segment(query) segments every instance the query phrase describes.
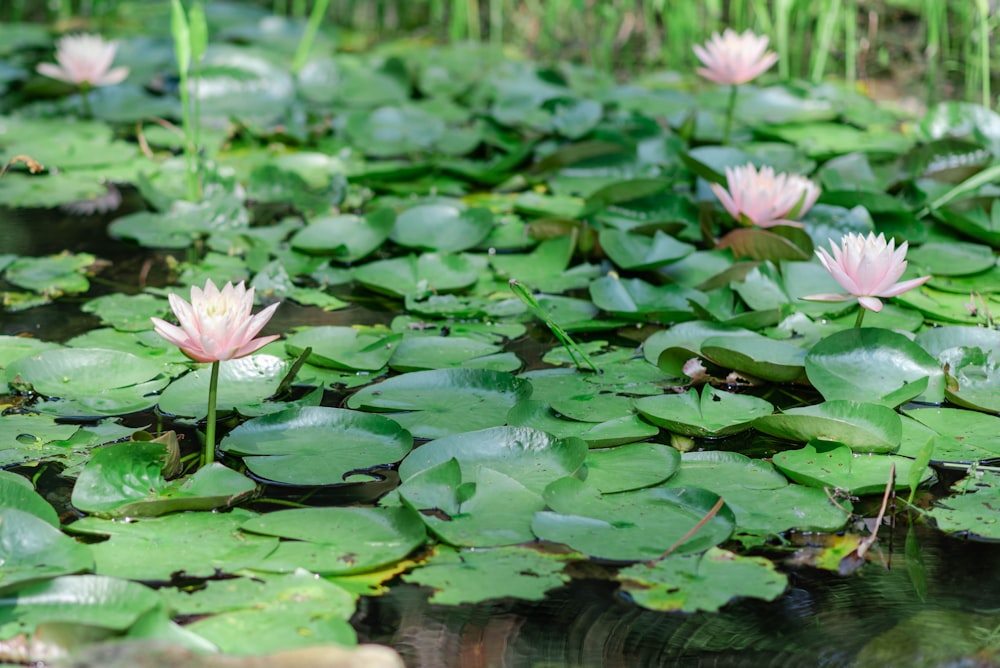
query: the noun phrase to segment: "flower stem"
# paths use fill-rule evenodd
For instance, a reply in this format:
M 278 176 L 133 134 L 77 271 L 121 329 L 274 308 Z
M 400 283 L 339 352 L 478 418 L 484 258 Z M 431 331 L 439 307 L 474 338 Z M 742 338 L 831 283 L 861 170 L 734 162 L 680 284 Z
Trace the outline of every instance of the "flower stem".
M 724 128 L 722 140 L 722 144 L 727 145 L 729 142 L 737 98 L 737 85 L 734 83 L 731 87 Z
M 204 448 L 203 467 L 214 462 L 215 448 L 216 420 L 216 407 L 218 380 L 220 364 L 219 360 L 212 363 L 209 389 L 208 404 L 208 412 L 206 420 L 206 426 Z
M 90 99 L 90 88 L 87 84 L 80 88 L 79 92 L 81 99 L 81 109 L 83 117 L 88 119 L 93 118 L 93 114 Z
M 867 310 L 859 305 L 859 311 L 853 328 L 860 328 L 866 311 Z

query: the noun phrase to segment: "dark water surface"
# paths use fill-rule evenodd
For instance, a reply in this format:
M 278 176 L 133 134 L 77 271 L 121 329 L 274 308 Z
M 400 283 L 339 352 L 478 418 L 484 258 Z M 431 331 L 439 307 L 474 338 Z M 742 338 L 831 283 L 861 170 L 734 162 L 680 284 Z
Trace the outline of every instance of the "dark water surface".
M 393 645 L 413 667 L 523 667 L 762 666 L 995 666 L 1000 655 L 1000 544 L 977 543 L 949 537 L 919 524 L 910 532 L 903 512 L 894 530 L 883 526 L 870 562 L 846 577 L 807 567 L 789 567 L 790 587 L 777 602 L 737 601 L 715 614 L 660 613 L 642 609 L 618 593 L 613 583 L 598 579 L 578 579 L 536 603 L 513 600 L 481 605 L 439 606 L 428 603 L 429 591 L 412 585 L 395 585 L 385 597 L 363 599 L 354 621 L 362 640 Z M 110 263 L 93 282 L 89 295 L 15 313 L 0 312 L 0 334 L 24 334 L 61 342 L 100 325 L 95 317 L 78 310 L 84 300 L 113 291 L 136 292 L 146 283 L 160 286 L 167 280 L 165 254 L 108 239 L 105 229 L 110 217 L 74 217 L 55 211 L 20 211 L 0 208 L 0 251 L 29 257 L 70 251 L 89 252 Z M 375 302 L 330 313 L 285 303 L 267 330 L 279 333 L 297 325 L 388 323 L 394 314 Z M 531 363 L 549 346 L 535 330 L 512 348 Z M 753 457 L 768 453 L 766 440 L 752 439 L 735 446 Z M 793 557 L 793 546 L 763 552 L 776 560 Z M 862 506 L 870 517 L 878 510 L 870 503 Z M 282 496 L 282 490 L 271 487 L 267 496 Z

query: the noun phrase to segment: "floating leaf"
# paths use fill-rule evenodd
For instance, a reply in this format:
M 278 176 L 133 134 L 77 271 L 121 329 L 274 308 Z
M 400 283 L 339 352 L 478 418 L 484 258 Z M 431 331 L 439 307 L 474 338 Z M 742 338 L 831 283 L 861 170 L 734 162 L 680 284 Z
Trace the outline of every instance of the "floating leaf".
M 692 387 L 685 394 L 662 395 L 636 399 L 634 403 L 637 410 L 653 423 L 680 434 L 693 437 L 716 437 L 730 435 L 748 429 L 755 418 L 773 413 L 774 407 L 767 401 L 756 397 L 719 391 L 709 386 L 704 386 L 699 399 L 698 391 Z
M 639 564 L 620 570 L 616 579 L 622 583 L 622 589 L 640 606 L 653 610 L 690 612 L 703 611 L 715 612 L 735 597 L 748 597 L 772 601 L 784 592 L 788 584 L 786 576 L 776 570 L 774 563 L 762 557 L 741 556 L 717 547 L 711 547 L 704 554 L 672 556 L 652 565 Z
M 674 488 L 658 487 L 611 495 L 602 495 L 593 487 L 573 478 L 564 478 L 550 485 L 544 496 L 551 510 L 537 513 L 531 528 L 539 538 L 565 544 L 592 557 L 620 561 L 638 561 L 656 558 L 672 548 L 679 554 L 698 552 L 725 541 L 732 533 L 735 522 L 732 513 L 724 507 L 682 543 L 678 545 L 682 538 L 706 518 L 719 498 L 716 494 L 697 488 Z
M 489 549 L 465 550 L 439 546 L 433 555 L 418 568 L 403 576 L 404 581 L 432 588 L 434 592 L 429 601 L 443 605 L 459 605 L 511 597 L 524 600 L 541 600 L 547 590 L 561 586 L 570 579 L 562 572 L 566 557 L 547 553 L 527 547 L 504 547 Z
M 909 486 L 909 472 L 914 460 L 894 455 L 858 454 L 841 443 L 812 441 L 801 449 L 781 452 L 772 457 L 774 465 L 792 480 L 798 483 L 820 488 L 840 488 L 857 495 L 881 493 L 889 482 L 891 468 L 895 466 L 895 490 L 903 490 Z M 921 478 L 921 483 L 931 478 L 931 470 L 926 470 Z
M 517 402 L 528 398 L 532 392 L 530 383 L 516 378 L 507 373 L 474 369 L 444 369 L 409 373 L 392 378 L 357 392 L 348 399 L 348 406 L 355 409 L 384 412 L 415 436 L 421 438 L 435 438 L 504 424 L 507 412 Z
M 220 444 L 220 451 L 240 456 L 253 474 L 265 479 L 291 485 L 328 485 L 355 481 L 361 476 L 368 477 L 367 470 L 399 461 L 412 448 L 412 437 L 395 422 L 379 415 L 319 406 L 292 408 L 249 420 L 232 430 Z
M 777 437 L 801 442 L 816 439 L 844 444 L 856 452 L 875 453 L 893 452 L 898 449 L 903 434 L 899 414 L 883 405 L 845 400 L 834 400 L 814 405 L 788 409 L 781 413 L 761 417 L 754 421 L 753 426 L 760 431 Z

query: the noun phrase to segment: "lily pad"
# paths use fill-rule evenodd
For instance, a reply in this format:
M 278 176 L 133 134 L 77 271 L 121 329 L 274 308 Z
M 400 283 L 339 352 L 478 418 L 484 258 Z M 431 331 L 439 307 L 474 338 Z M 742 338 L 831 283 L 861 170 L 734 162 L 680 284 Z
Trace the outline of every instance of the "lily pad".
M 258 354 L 221 362 L 218 383 L 217 407 L 220 412 L 238 411 L 244 405 L 257 405 L 273 395 L 290 367 L 289 363 L 271 355 Z M 206 366 L 193 370 L 172 383 L 161 393 L 158 404 L 159 410 L 165 414 L 200 419 L 206 416 L 210 374 L 210 368 Z M 276 410 L 283 408 L 279 405 Z
M 390 413 L 386 415 L 399 423 L 413 435 L 420 438 L 435 438 L 504 424 L 507 413 L 514 404 L 529 397 L 531 393 L 531 383 L 516 378 L 508 373 L 474 369 L 444 369 L 409 373 L 391 378 L 375 385 L 361 389 L 348 399 L 348 406 L 355 409 Z
M 806 372 L 810 382 L 828 400 L 839 399 L 863 401 L 895 407 L 918 397 L 928 402 L 939 403 L 944 399 L 944 374 L 936 360 L 917 344 L 901 334 L 881 328 L 853 328 L 832 334 L 814 345 L 805 358 Z
M 378 371 L 384 369 L 395 352 L 395 345 L 402 339 L 401 335 L 388 332 L 383 329 L 363 330 L 351 327 L 329 326 L 322 326 L 302 329 L 288 337 L 284 343 L 289 354 L 297 357 L 304 352 L 305 348 L 313 348 L 307 362 L 320 366 L 340 370 L 363 371 Z
M 639 398 L 634 401 L 635 408 L 650 421 L 673 432 L 692 437 L 718 437 L 730 435 L 749 429 L 754 419 L 773 412 L 774 406 L 765 400 L 748 395 L 741 395 L 720 391 L 705 385 L 699 398 L 697 389 L 692 388 L 683 394 L 663 395 Z
M 374 291 L 398 297 L 427 295 L 436 292 L 451 292 L 471 287 L 478 279 L 479 262 L 466 255 L 451 255 L 432 253 L 424 253 L 418 256 L 412 255 L 371 262 L 357 268 L 353 276 L 358 282 Z
M 596 487 L 603 495 L 628 491 L 661 484 L 673 476 L 680 465 L 680 455 L 676 449 L 662 444 L 645 442 L 613 447 L 590 450 L 585 461 L 587 484 Z
M 383 208 L 372 211 L 364 217 L 347 214 L 318 218 L 297 232 L 290 240 L 292 247 L 305 253 L 320 255 L 331 255 L 334 260 L 344 263 L 352 263 L 364 258 L 377 249 L 388 237 L 396 221 L 395 213 L 391 209 Z
M 717 547 L 711 547 L 704 554 L 672 556 L 652 565 L 639 564 L 620 570 L 615 578 L 622 584 L 622 590 L 639 605 L 652 610 L 693 612 L 700 611 L 715 612 L 736 597 L 748 597 L 772 601 L 784 592 L 788 584 L 786 576 L 776 570 L 775 564 L 763 557 L 741 556 Z
M 703 340 L 701 346 L 701 353 L 712 362 L 724 368 L 729 368 L 754 377 L 777 382 L 791 382 L 801 377 L 804 373 L 804 361 L 807 351 L 789 343 L 772 339 L 762 336 L 748 336 L 740 334 L 709 337 Z
M 493 228 L 493 216 L 489 209 L 482 207 L 469 208 L 446 202 L 439 202 L 416 205 L 399 214 L 390 237 L 394 242 L 406 247 L 445 252 L 457 252 L 469 249 L 477 245 L 487 237 Z
M 594 487 L 574 478 L 564 478 L 547 487 L 545 498 L 551 510 L 537 513 L 532 525 L 534 533 L 540 538 L 564 544 L 594 558 L 622 561 L 640 561 L 654 559 L 672 549 L 679 554 L 699 552 L 725 541 L 732 533 L 735 523 L 732 513 L 724 506 L 691 536 L 684 537 L 707 517 L 719 498 L 716 494 L 697 488 L 674 488 L 658 487 L 602 496 Z
M 934 519 L 939 529 L 948 533 L 993 540 L 1000 540 L 1000 519 L 994 511 L 1000 501 L 1000 475 L 993 471 L 975 471 L 952 486 L 952 495 L 939 500 L 928 512 L 929 516 Z
M 909 472 L 914 460 L 895 455 L 873 454 L 858 454 L 841 443 L 812 441 L 801 449 L 786 451 L 776 454 L 772 460 L 775 466 L 792 480 L 798 483 L 820 488 L 840 488 L 857 495 L 882 493 L 889 481 L 891 468 L 895 464 L 895 490 L 903 490 L 909 486 Z M 920 478 L 920 483 L 930 479 L 932 472 L 927 468 Z
M 232 430 L 222 441 L 220 451 L 243 457 L 244 463 L 253 474 L 268 480 L 291 485 L 328 485 L 363 480 L 371 476 L 367 470 L 399 461 L 412 448 L 412 437 L 393 420 L 375 414 L 318 406 L 292 408 L 249 420 Z
M 405 504 L 418 512 L 428 528 L 444 542 L 455 546 L 490 547 L 527 543 L 535 538 L 530 528 L 533 514 L 546 506 L 540 494 L 529 489 L 510 476 L 485 466 L 466 466 L 466 473 L 455 457 L 422 470 L 408 477 L 398 489 L 399 495 Z
M 91 570 L 95 562 L 88 547 L 63 534 L 58 528 L 35 514 L 5 504 L 0 510 L 0 560 L 3 564 L 3 569 L 0 573 L 0 592 L 35 581 Z M 3 602 L 0 598 L 0 628 L 3 628 Z
M 68 530 L 81 535 L 109 537 L 104 541 L 90 545 L 95 558 L 97 573 L 144 581 L 169 581 L 175 576 L 210 577 L 223 573 L 234 573 L 255 563 L 275 550 L 279 541 L 275 538 L 243 534 L 239 529 L 241 524 L 254 517 L 254 513 L 237 508 L 227 513 L 177 513 L 127 523 L 87 516 L 69 525 Z
M 801 531 L 836 531 L 842 528 L 847 520 L 851 506 L 849 501 L 843 500 L 836 506 L 823 490 L 792 484 L 768 462 L 749 458 L 739 453 L 722 451 L 704 451 L 683 453 L 679 471 L 667 481 L 666 486 L 689 487 L 701 487 L 720 494 L 735 515 L 737 533 L 771 536 L 793 529 Z
M 403 576 L 404 581 L 432 588 L 431 603 L 446 605 L 472 604 L 488 600 L 512 597 L 523 600 L 542 600 L 546 591 L 560 586 L 570 579 L 564 572 L 565 556 L 546 553 L 529 547 L 502 547 L 490 549 L 461 549 L 439 546 L 431 557 L 417 568 Z
M 752 423 L 756 429 L 770 435 L 795 441 L 810 441 L 816 439 L 844 444 L 855 452 L 872 453 L 886 453 L 898 450 L 902 436 L 902 429 L 899 414 L 884 405 L 843 400 L 833 400 L 814 405 L 788 409 L 781 413 L 760 417 Z
M 400 560 L 425 542 L 426 534 L 423 524 L 416 513 L 404 507 L 378 508 L 356 507 L 325 507 L 282 510 L 251 518 L 245 518 L 241 526 L 245 531 L 285 539 L 273 553 L 261 554 L 262 559 L 254 564 L 253 568 L 275 572 L 293 572 L 302 567 L 317 573 L 342 575 L 369 571 Z
M 549 483 L 561 477 L 574 475 L 584 463 L 588 449 L 585 443 L 575 438 L 557 439 L 546 433 L 528 428 L 495 427 L 477 431 L 463 432 L 427 443 L 411 452 L 399 466 L 399 475 L 404 482 L 421 472 L 454 459 L 459 463 L 465 481 L 475 481 L 477 469 L 487 468 L 511 477 L 539 495 Z

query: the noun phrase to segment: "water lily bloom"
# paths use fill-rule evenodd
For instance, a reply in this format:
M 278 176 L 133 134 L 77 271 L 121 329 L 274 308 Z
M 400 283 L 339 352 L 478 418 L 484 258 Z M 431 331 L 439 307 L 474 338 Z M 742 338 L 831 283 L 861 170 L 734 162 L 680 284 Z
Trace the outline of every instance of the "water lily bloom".
M 279 304 L 272 304 L 251 317 L 254 298 L 254 288 L 247 289 L 242 281 L 237 285 L 228 282 L 221 291 L 209 279 L 204 290 L 192 286 L 190 304 L 174 294 L 169 294 L 169 303 L 180 324 L 175 326 L 159 318 L 152 318 L 155 331 L 192 359 L 199 362 L 218 362 L 243 357 L 252 353 L 280 337 L 276 335 L 254 338 L 272 317 Z
M 63 36 L 57 43 L 56 59 L 59 64 L 43 63 L 37 65 L 37 71 L 41 74 L 78 86 L 96 87 L 117 84 L 124 80 L 130 71 L 128 67 L 111 68 L 117 49 L 117 43 L 105 41 L 100 35 L 79 34 Z
M 896 249 L 894 240 L 886 241 L 884 235 L 871 233 L 866 237 L 859 234 L 848 233 L 842 237 L 839 248 L 831 242 L 832 257 L 823 247 L 815 251 L 821 262 L 847 294 L 820 294 L 803 298 L 814 301 L 843 301 L 856 298 L 863 309 L 879 312 L 884 307 L 880 298 L 893 297 L 917 287 L 929 280 L 929 275 L 905 281 L 897 282 L 907 267 L 905 257 L 908 245 L 905 241 Z
M 694 45 L 693 50 L 704 66 L 695 70 L 702 76 L 716 83 L 736 85 L 751 81 L 774 65 L 778 58 L 776 53 L 767 51 L 768 41 L 767 36 L 759 36 L 748 30 L 740 34 L 731 29 L 726 29 L 722 35 L 714 33 L 704 45 Z
M 803 226 L 789 218 L 797 217 L 805 214 L 817 200 L 821 190 L 809 178 L 783 173 L 775 174 L 773 168 L 764 165 L 759 171 L 750 163 L 741 167 L 726 167 L 725 171 L 727 180 L 728 190 L 719 184 L 711 184 L 712 191 L 734 219 L 742 223 L 764 228 L 779 225 Z

